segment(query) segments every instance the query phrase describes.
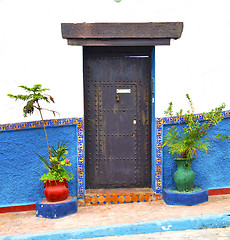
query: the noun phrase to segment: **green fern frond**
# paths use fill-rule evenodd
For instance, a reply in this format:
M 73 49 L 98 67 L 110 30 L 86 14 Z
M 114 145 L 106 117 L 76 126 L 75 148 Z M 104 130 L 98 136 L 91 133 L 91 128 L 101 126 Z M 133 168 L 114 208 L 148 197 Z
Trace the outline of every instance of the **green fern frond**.
M 179 130 L 174 127 L 168 130 L 164 138 L 163 147 L 169 147 L 169 153 L 174 154 L 180 157 L 184 157 L 191 158 L 197 156 L 198 151 L 205 151 L 206 153 L 209 151 L 211 143 L 207 140 L 207 136 L 211 128 L 219 123 L 224 117 L 222 113 L 223 109 L 225 108 L 225 104 L 221 104 L 220 106 L 216 108 L 211 110 L 210 112 L 204 113 L 204 121 L 199 121 L 194 113 L 194 106 L 189 94 L 186 94 L 186 97 L 189 102 L 190 108 L 187 112 L 183 117 L 184 121 L 184 125 L 180 124 L 182 128 Z M 216 139 L 229 139 L 229 136 L 221 136 L 221 134 L 217 134 Z M 168 109 L 165 113 L 172 112 L 172 103 L 170 103 Z M 182 119 L 182 111 L 176 114 Z

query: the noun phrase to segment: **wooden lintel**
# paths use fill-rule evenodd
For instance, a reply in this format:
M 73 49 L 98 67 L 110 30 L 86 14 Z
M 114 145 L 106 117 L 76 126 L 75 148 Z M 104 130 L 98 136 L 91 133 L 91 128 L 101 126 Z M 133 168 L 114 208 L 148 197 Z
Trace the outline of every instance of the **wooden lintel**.
M 170 39 L 68 39 L 68 45 L 83 46 L 149 46 L 166 45 L 170 45 Z
M 151 23 L 75 23 L 61 23 L 62 33 L 62 37 L 68 40 L 68 45 L 93 46 L 129 46 L 131 43 L 131 46 L 137 46 L 170 45 L 170 39 L 176 39 L 180 38 L 183 30 L 183 22 L 171 22 L 155 23 L 149 22 Z
M 156 38 L 171 38 L 175 39 L 180 38 L 183 28 L 183 22 L 164 22 L 162 23 L 75 23 L 77 24 L 69 23 L 62 23 L 61 28 L 62 26 L 62 37 L 65 38 L 107 38 L 151 38 L 149 39 Z

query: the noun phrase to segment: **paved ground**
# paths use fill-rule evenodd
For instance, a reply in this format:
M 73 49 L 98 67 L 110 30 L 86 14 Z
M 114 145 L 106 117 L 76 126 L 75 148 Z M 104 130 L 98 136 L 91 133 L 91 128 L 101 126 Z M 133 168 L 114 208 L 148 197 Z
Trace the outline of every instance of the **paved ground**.
M 221 195 L 219 196 L 210 196 L 208 202 L 195 206 L 170 206 L 165 204 L 162 200 L 158 201 L 138 203 L 92 206 L 80 207 L 78 213 L 59 219 L 53 219 L 37 218 L 34 211 L 14 213 L 6 213 L 0 214 L 0 236 L 10 236 L 15 235 L 39 233 L 51 231 L 63 230 L 99 226 L 105 226 L 115 224 L 135 223 L 140 222 L 155 220 L 193 216 L 199 216 L 209 214 L 214 214 L 230 212 L 230 195 Z M 121 239 L 147 239 L 148 235 L 142 236 L 139 238 L 118 238 Z M 229 233 L 229 229 L 227 229 L 227 233 Z M 172 234 L 172 232 L 166 234 Z M 175 234 L 179 234 L 177 231 Z M 221 234 L 225 232 L 224 230 Z

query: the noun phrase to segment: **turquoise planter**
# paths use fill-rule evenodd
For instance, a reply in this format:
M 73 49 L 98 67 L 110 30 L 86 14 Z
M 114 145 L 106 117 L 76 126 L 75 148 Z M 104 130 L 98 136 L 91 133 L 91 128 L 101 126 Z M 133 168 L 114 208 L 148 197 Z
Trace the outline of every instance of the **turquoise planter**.
M 176 162 L 177 166 L 177 170 L 174 175 L 174 180 L 177 187 L 177 189 L 179 192 L 190 191 L 192 188 L 195 181 L 195 174 L 191 167 L 193 159 L 182 158 L 178 158 L 173 160 L 177 161 Z

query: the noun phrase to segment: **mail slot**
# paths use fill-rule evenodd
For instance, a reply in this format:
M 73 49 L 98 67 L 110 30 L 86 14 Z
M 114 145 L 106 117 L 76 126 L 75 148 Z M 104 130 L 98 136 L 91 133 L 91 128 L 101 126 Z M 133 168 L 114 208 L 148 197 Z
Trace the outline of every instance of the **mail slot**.
M 124 93 L 129 94 L 131 93 L 131 89 L 116 89 L 116 93 L 122 94 L 126 94 Z

